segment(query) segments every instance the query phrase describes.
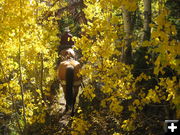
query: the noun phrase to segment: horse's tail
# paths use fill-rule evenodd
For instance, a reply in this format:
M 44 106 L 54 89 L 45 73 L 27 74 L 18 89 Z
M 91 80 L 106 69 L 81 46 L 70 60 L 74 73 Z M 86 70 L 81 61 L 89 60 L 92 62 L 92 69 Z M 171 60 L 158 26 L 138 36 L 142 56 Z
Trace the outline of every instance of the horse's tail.
M 73 87 L 74 73 L 74 67 L 68 67 L 66 71 L 66 90 L 67 102 L 66 100 L 67 104 L 68 105 L 72 107 L 73 105 Z

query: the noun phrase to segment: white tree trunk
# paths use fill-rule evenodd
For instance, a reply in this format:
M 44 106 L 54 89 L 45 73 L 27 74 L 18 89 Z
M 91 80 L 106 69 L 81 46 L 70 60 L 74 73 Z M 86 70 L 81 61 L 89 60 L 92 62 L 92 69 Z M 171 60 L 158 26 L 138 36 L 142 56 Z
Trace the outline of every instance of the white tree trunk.
M 150 33 L 151 29 L 149 25 L 151 22 L 151 0 L 144 0 L 144 30 L 143 39 L 141 40 L 145 41 L 146 40 L 150 40 L 150 35 L 151 31 Z
M 132 39 L 132 27 L 131 18 L 131 14 L 128 10 L 124 9 L 123 10 L 123 14 L 124 26 L 124 30 L 126 35 L 125 36 L 125 47 L 123 47 L 123 54 L 122 58 L 123 62 L 125 62 L 127 64 L 131 64 L 132 62 L 132 49 L 131 45 Z

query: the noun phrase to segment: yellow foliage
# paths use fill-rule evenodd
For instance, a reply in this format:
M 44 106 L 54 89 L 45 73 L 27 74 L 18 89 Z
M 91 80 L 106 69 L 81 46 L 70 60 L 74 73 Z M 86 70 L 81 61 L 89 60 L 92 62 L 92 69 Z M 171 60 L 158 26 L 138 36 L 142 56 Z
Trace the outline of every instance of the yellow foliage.
M 113 135 L 123 135 L 120 133 L 115 133 L 117 132 L 113 133 Z
M 120 127 L 127 131 L 131 131 L 135 130 L 135 126 L 133 122 L 133 119 L 128 119 L 130 120 L 125 120 L 123 121 L 123 125 Z
M 117 115 L 121 115 L 120 114 L 123 110 L 123 106 L 119 105 L 119 101 L 115 98 L 113 98 L 109 108 L 110 108 L 110 112 L 111 111 Z
M 72 128 L 75 130 L 71 131 L 71 134 L 74 135 L 80 135 L 78 134 L 82 135 L 85 135 L 86 131 L 88 131 L 88 130 L 91 125 L 91 123 L 90 125 L 87 121 L 83 120 L 83 116 L 81 115 L 80 114 L 80 118 L 74 117 L 73 119 Z
M 45 110 L 47 109 L 45 104 L 42 100 L 42 93 L 39 89 L 43 88 L 43 94 L 48 95 L 50 90 L 46 87 L 49 87 L 50 83 L 54 78 L 54 73 L 55 61 L 57 57 L 57 54 L 55 50 L 59 40 L 57 36 L 58 30 L 58 26 L 53 17 L 48 19 L 48 21 L 43 18 L 46 12 L 50 10 L 50 6 L 49 6 L 43 2 L 38 4 L 36 0 L 24 0 L 20 1 L 12 0 L 1 0 L 0 3 L 0 53 L 1 54 L 0 61 L 0 67 L 1 65 L 0 74 L 1 80 L 6 80 L 6 83 L 0 85 L 0 90 L 3 89 L 5 93 L 0 93 L 0 108 L 1 112 L 7 113 L 11 113 L 16 114 L 17 109 L 13 107 L 20 106 L 20 110 L 22 113 L 22 95 L 21 90 L 23 89 L 24 103 L 27 123 L 32 124 L 35 122 L 44 123 L 45 121 Z M 51 10 L 53 12 L 59 7 L 57 6 L 62 6 L 65 2 L 57 2 Z M 20 76 L 22 76 L 22 81 L 24 88 L 21 87 Z M 43 79 L 41 77 L 41 68 L 43 73 Z M 44 64 L 44 69 L 42 69 L 42 61 Z M 43 80 L 42 88 L 40 85 Z M 19 71 L 21 68 L 21 74 Z M 23 116 L 18 116 L 21 118 Z
M 45 123 L 45 112 L 48 108 L 42 99 L 43 94 L 48 97 L 50 93 L 49 86 L 55 75 L 54 67 L 57 54 L 55 49 L 58 44 L 59 40 L 57 36 L 58 30 L 58 25 L 54 20 L 60 19 L 53 16 L 47 17 L 47 19 L 42 18 L 50 11 L 54 15 L 56 10 L 67 5 L 67 2 L 57 1 L 55 5 L 51 7 L 53 1 L 49 0 L 39 3 L 35 0 L 25 0 L 21 1 L 11 0 L 0 0 L 0 61 L 0 77 L 4 80 L 10 78 L 8 82 L 0 84 L 0 110 L 7 114 L 16 112 L 12 105 L 16 102 L 22 102 L 22 89 L 20 76 L 22 76 L 22 82 L 25 87 L 28 83 L 33 85 L 33 89 L 25 88 L 23 92 L 25 106 L 26 118 L 28 124 L 32 124 L 36 122 Z M 122 16 L 116 15 L 122 13 L 121 8 L 125 9 L 132 12 L 139 8 L 136 0 L 83 0 L 86 6 L 83 10 L 88 23 L 81 25 L 82 30 L 85 34 L 80 38 L 74 38 L 76 42 L 76 49 L 81 49 L 83 57 L 81 58 L 81 62 L 85 63 L 80 73 L 86 80 L 88 84 L 83 89 L 83 95 L 92 101 L 96 97 L 95 92 L 94 84 L 98 83 L 98 89 L 109 97 L 104 99 L 101 102 L 102 107 L 108 107 L 109 111 L 116 115 L 120 114 L 124 109 L 120 101 L 132 99 L 132 104 L 128 106 L 128 110 L 132 113 L 130 118 L 124 121 L 120 128 L 129 131 L 135 130 L 134 120 L 137 116 L 137 111 L 141 110 L 144 105 L 151 103 L 160 103 L 162 100 L 171 101 L 179 107 L 179 94 L 177 91 L 179 87 L 177 83 L 178 79 L 174 76 L 171 78 L 158 78 L 158 84 L 153 88 L 146 91 L 144 89 L 137 91 L 136 85 L 142 81 L 148 81 L 151 77 L 142 72 L 138 77 L 134 78 L 131 72 L 132 68 L 131 65 L 126 65 L 119 60 L 123 55 L 120 49 L 124 47 L 125 43 L 125 39 L 123 27 L 118 25 L 123 25 Z M 165 73 L 164 68 L 168 66 L 180 74 L 179 66 L 180 62 L 177 58 L 179 54 L 180 43 L 175 40 L 171 40 L 171 37 L 177 34 L 176 27 L 170 23 L 167 19 L 169 12 L 166 8 L 158 7 L 158 1 L 153 8 L 162 12 L 153 20 L 155 24 L 149 24 L 152 29 L 151 37 L 152 41 L 145 41 L 141 43 L 143 47 L 149 47 L 149 52 L 151 52 L 159 54 L 154 63 L 154 73 L 156 77 Z M 91 125 L 82 117 L 73 119 L 72 126 L 73 130 L 70 134 L 77 135 L 86 133 Z M 134 40 L 131 44 L 133 48 L 139 47 L 140 42 Z M 133 98 L 132 92 L 138 93 L 138 98 Z M 66 12 L 59 16 L 64 16 L 69 13 Z M 81 108 L 77 112 L 82 113 Z M 120 133 L 114 133 L 114 135 L 120 135 Z M 22 106 L 19 110 L 22 112 Z M 150 58 L 145 56 L 147 60 Z M 42 76 L 41 71 L 43 74 L 43 79 Z M 19 72 L 21 68 L 21 73 Z

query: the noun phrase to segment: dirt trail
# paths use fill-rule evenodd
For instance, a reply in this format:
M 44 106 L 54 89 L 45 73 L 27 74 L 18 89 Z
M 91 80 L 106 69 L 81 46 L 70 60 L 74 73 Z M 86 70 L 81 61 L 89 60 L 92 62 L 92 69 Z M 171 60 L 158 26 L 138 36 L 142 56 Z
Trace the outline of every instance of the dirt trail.
M 60 131 L 66 128 L 68 128 L 68 125 L 69 127 L 72 121 L 70 113 L 71 115 L 71 112 L 69 111 L 65 113 L 64 114 L 66 102 L 64 96 L 64 94 L 61 86 L 59 92 L 56 96 L 53 104 L 51 107 L 51 114 L 49 115 L 54 116 L 54 120 L 56 121 L 51 121 L 53 122 L 52 123 L 54 126 L 54 122 L 56 122 L 56 125 L 58 125 L 59 129 L 60 134 L 62 132 Z M 77 109 L 79 101 L 79 96 L 82 90 L 81 91 L 81 87 L 80 89 L 76 100 L 75 109 L 75 110 Z

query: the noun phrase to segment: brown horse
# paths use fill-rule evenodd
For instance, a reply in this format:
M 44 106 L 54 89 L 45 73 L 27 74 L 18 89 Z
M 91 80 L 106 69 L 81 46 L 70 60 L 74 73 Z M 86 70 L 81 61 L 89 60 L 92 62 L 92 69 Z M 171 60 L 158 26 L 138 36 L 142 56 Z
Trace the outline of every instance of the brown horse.
M 71 49 L 61 50 L 60 54 L 62 57 L 62 61 L 59 66 L 57 70 L 57 74 L 58 78 L 60 81 L 61 86 L 62 86 L 66 102 L 66 107 L 65 112 L 69 110 L 70 107 L 72 110 L 71 114 L 73 117 L 74 113 L 74 106 L 76 101 L 76 97 L 78 93 L 79 89 L 80 84 L 81 86 L 82 79 L 78 74 L 81 67 L 80 63 L 79 62 L 75 60 L 75 54 L 73 50 Z
M 62 61 L 68 60 L 71 59 L 76 59 L 76 55 L 73 49 L 69 48 L 67 49 L 63 49 L 65 50 L 60 51 L 60 57 Z

